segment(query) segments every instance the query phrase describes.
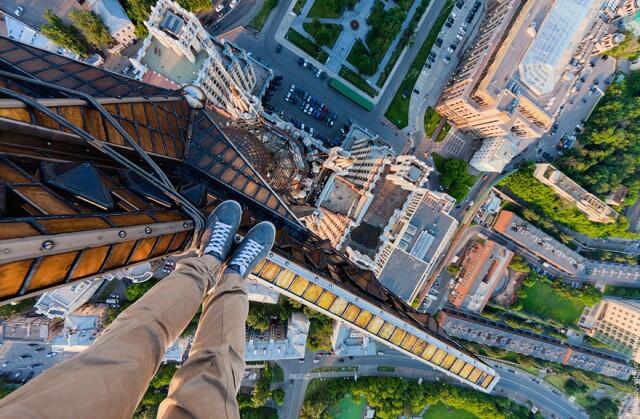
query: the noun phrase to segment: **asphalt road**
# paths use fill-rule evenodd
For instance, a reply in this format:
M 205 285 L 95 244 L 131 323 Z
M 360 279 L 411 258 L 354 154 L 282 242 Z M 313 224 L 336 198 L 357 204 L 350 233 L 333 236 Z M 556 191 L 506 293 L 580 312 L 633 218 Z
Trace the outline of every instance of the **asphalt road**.
M 51 352 L 51 345 L 43 343 L 33 347 L 29 347 L 27 342 L 3 342 L 0 346 L 0 374 L 7 375 L 6 379 L 11 379 L 22 380 L 30 377 L 33 378 L 59 362 L 60 355 L 49 357 L 45 356 Z M 19 359 L 23 355 L 29 355 L 28 359 Z M 31 367 L 37 364 L 42 365 L 34 368 Z M 16 373 L 20 373 L 18 377 L 14 377 Z M 3 366 L 5 362 L 7 365 Z
M 334 355 L 320 357 L 318 363 L 313 363 L 314 354 L 308 354 L 303 364 L 295 360 L 279 362 L 285 373 L 285 382 L 283 387 L 286 393 L 285 403 L 280 409 L 280 417 L 293 418 L 297 417 L 303 402 L 306 388 L 310 380 L 317 378 L 346 377 L 353 377 L 357 372 L 331 372 L 313 373 L 312 369 L 324 367 L 358 367 L 357 376 L 375 375 L 398 376 L 406 378 L 429 380 L 444 380 L 455 384 L 459 383 L 421 363 L 389 350 L 384 355 L 364 357 L 341 358 Z M 546 412 L 560 418 L 586 418 L 585 414 L 567 399 L 565 395 L 553 387 L 523 371 L 518 370 L 510 366 L 491 362 L 500 375 L 500 380 L 494 390 L 494 394 L 507 396 L 521 403 L 529 402 Z M 378 366 L 390 366 L 397 369 L 392 372 L 378 372 Z

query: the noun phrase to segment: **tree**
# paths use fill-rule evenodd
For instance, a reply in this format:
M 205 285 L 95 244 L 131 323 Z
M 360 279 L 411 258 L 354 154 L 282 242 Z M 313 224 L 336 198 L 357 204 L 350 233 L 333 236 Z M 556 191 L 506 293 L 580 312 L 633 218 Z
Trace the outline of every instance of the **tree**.
M 272 391 L 272 398 L 275 403 L 279 406 L 283 405 L 285 398 L 285 391 L 282 389 L 276 389 Z
M 109 47 L 113 44 L 113 40 L 106 25 L 104 23 L 101 17 L 91 11 L 89 11 L 74 9 L 68 15 L 70 19 L 84 36 L 88 42 L 98 48 L 105 48 Z
M 450 275 L 454 277 L 458 276 L 461 272 L 461 267 L 457 265 L 452 263 L 447 266 L 447 271 Z
M 436 168 L 441 175 L 440 180 L 445 191 L 459 202 L 464 199 L 464 198 L 475 181 L 475 177 L 469 174 L 467 170 L 467 164 L 464 160 L 452 158 L 450 159 L 446 159 L 434 152 L 432 155 Z
M 41 26 L 41 32 L 49 39 L 60 46 L 69 50 L 84 58 L 89 56 L 88 48 L 81 34 L 75 27 L 65 24 L 51 9 L 47 9 L 44 15 L 48 23 Z
M 586 408 L 587 412 L 591 418 L 608 419 L 614 419 L 618 418 L 618 414 L 619 408 L 617 404 L 612 400 L 608 398 L 601 399 L 595 404 Z
M 137 37 L 141 38 L 145 37 L 148 33 L 147 29 L 144 23 L 149 16 L 152 5 L 155 4 L 156 0 L 120 0 L 128 16 L 134 23 L 136 27 L 136 31 L 135 32 Z
M 527 273 L 531 272 L 531 268 L 530 266 L 522 256 L 518 254 L 514 255 L 509 265 L 509 268 L 516 272 L 523 273 Z

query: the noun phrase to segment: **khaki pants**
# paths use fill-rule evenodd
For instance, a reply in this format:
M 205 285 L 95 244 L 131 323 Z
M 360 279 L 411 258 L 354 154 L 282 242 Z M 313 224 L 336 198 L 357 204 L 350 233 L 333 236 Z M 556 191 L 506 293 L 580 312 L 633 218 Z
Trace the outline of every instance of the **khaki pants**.
M 158 414 L 159 418 L 239 418 L 236 397 L 244 371 L 245 324 L 248 311 L 248 302 L 243 280 L 238 274 L 226 274 L 209 295 L 207 289 L 216 282 L 220 269 L 215 258 L 205 255 L 200 258 L 188 258 L 179 263 L 176 271 L 161 281 L 121 314 L 103 334 L 85 351 L 50 369 L 0 401 L 0 418 L 41 418 L 72 419 L 131 418 L 158 368 L 166 349 L 183 331 L 195 314 L 204 298 L 203 310 L 188 359 L 178 370 L 170 384 L 167 398 L 161 404 Z

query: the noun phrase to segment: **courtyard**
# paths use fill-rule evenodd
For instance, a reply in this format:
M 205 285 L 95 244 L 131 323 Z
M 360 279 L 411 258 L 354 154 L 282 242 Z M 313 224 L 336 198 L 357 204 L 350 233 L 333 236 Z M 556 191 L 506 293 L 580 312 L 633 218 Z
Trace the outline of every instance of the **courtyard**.
M 292 2 L 289 18 L 283 21 L 279 31 L 283 36 L 284 40 L 295 47 L 294 51 L 306 59 L 312 59 L 320 63 L 330 76 L 338 78 L 357 93 L 375 102 L 384 89 L 397 61 L 412 39 L 418 23 L 427 10 L 430 0 L 296 0 Z

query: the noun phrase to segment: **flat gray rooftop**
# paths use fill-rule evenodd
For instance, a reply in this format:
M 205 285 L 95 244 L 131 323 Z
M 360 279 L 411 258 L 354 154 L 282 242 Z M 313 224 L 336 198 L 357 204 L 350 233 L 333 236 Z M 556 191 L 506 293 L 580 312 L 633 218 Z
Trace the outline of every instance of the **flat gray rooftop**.
M 426 263 L 408 254 L 401 250 L 397 249 L 393 252 L 378 279 L 382 284 L 392 292 L 405 301 L 410 298 L 424 272 L 427 267 Z
M 148 69 L 154 71 L 179 84 L 189 83 L 195 80 L 199 71 L 208 55 L 203 49 L 196 57 L 196 62 L 192 63 L 185 57 L 164 46 L 153 36 L 151 42 L 141 61 Z

